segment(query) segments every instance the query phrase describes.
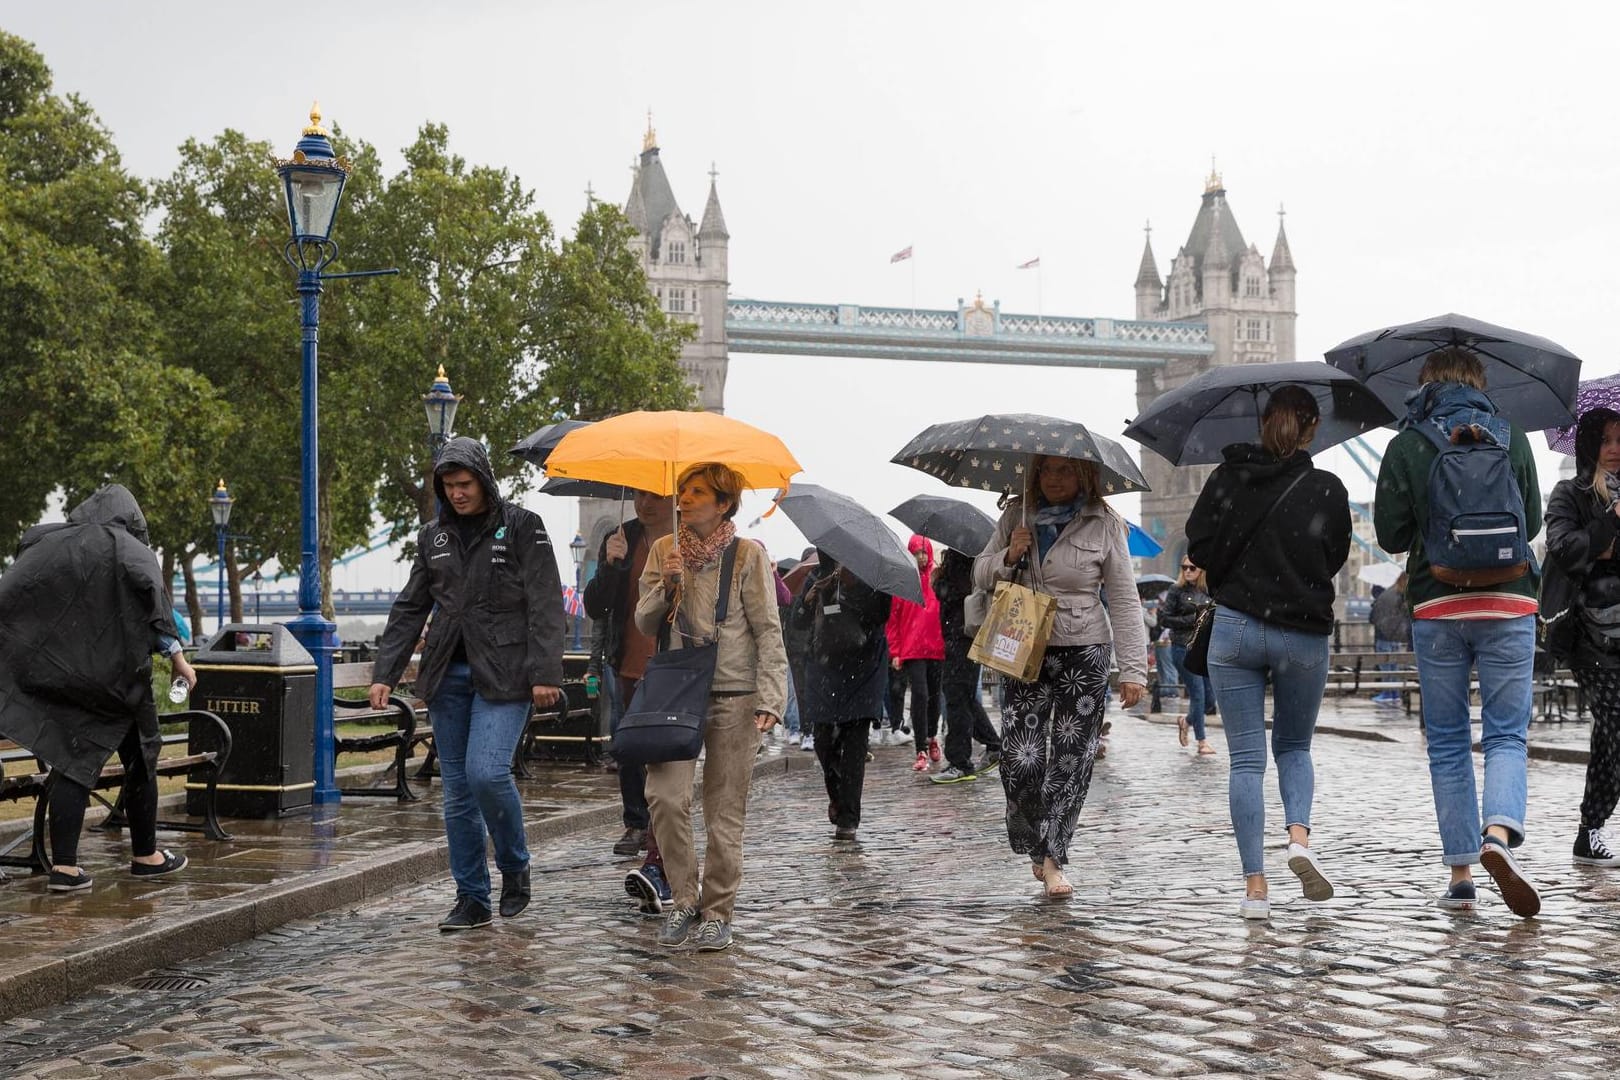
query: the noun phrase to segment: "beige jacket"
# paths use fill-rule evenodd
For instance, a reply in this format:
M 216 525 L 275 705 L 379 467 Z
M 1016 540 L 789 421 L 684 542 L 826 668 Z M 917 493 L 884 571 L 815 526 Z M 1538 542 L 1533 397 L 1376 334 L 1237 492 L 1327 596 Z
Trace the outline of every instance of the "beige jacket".
M 786 705 L 788 668 L 771 565 L 762 546 L 740 537 L 727 615 L 719 634 L 719 650 L 712 690 L 718 692 L 757 692 L 759 697 L 756 708 L 782 718 Z M 686 573 L 680 607 L 686 623 L 699 642 L 713 641 L 721 564 L 717 563 L 697 573 Z M 655 638 L 670 608 L 662 583 L 662 566 L 673 541 L 669 535 L 652 542 L 640 582 L 640 594 L 634 615 L 637 628 Z M 670 641 L 672 650 L 686 644 L 672 626 Z
M 1121 681 L 1147 685 L 1147 635 L 1129 554 L 1124 520 L 1094 498 L 1072 519 L 1043 560 L 1038 557 L 1038 545 L 1030 550 L 1030 572 L 1019 576 L 1020 582 L 1059 601 L 1049 645 L 1060 646 L 1112 643 Z M 974 584 L 977 589 L 993 590 L 996 582 L 1013 579 L 1015 571 L 1003 563 L 1011 532 L 1022 523 L 1023 498 L 1014 498 L 1001 515 L 993 538 L 974 562 Z M 1106 588 L 1109 608 L 1102 605 L 1099 586 Z

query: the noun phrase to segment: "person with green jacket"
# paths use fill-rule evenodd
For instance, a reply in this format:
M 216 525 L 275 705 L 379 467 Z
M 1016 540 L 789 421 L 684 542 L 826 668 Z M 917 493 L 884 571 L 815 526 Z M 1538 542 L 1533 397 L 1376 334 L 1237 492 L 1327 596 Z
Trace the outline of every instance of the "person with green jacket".
M 1421 688 L 1432 788 L 1445 865 L 1450 868 L 1450 885 L 1436 903 L 1449 909 L 1472 909 L 1476 897 L 1471 868 L 1478 861 L 1487 869 L 1513 913 L 1530 918 L 1540 910 L 1540 896 L 1509 851 L 1523 843 L 1527 797 L 1526 740 L 1531 710 L 1538 581 L 1533 570 L 1511 581 L 1471 587 L 1451 584 L 1436 578 L 1423 542 L 1429 523 L 1429 475 L 1440 449 L 1419 425 L 1433 425 L 1454 441 L 1459 430 L 1507 446 L 1510 467 L 1522 499 L 1526 541 L 1542 530 L 1542 505 L 1533 456 L 1524 432 L 1499 416 L 1486 391 L 1486 374 L 1478 356 L 1463 347 L 1438 350 L 1426 360 L 1402 428 L 1386 449 L 1376 486 L 1374 520 L 1378 545 L 1393 553 L 1406 552 L 1413 645 Z M 1483 809 L 1475 788 L 1470 707 L 1471 672 L 1477 670 L 1480 688 L 1484 766 Z

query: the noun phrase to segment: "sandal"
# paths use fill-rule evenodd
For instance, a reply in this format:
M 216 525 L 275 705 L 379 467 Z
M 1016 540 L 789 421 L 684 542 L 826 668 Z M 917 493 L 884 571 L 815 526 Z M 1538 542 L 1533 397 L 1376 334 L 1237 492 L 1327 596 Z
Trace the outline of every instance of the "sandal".
M 1034 878 L 1039 881 L 1045 881 L 1045 876 L 1044 865 L 1040 863 L 1032 863 L 1031 867 Z
M 1200 756 L 1214 756 L 1217 752 L 1213 747 L 1206 742 L 1201 742 L 1196 753 Z
M 1043 878 L 1045 885 L 1045 895 L 1051 899 L 1067 899 L 1073 895 L 1073 887 L 1061 870 L 1057 873 Z
M 1189 744 L 1189 737 L 1190 731 L 1188 722 L 1185 714 L 1177 717 L 1178 737 L 1179 745 L 1186 748 Z

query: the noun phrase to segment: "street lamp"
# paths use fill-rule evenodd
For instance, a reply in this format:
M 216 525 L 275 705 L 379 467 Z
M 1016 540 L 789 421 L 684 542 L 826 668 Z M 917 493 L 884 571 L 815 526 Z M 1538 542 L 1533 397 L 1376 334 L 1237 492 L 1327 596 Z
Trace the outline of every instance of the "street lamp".
M 284 249 L 285 260 L 298 272 L 297 291 L 301 299 L 302 380 L 301 415 L 302 450 L 301 473 L 301 554 L 298 616 L 287 626 L 316 662 L 313 803 L 336 803 L 341 798 L 335 784 L 335 734 L 333 724 L 332 651 L 335 626 L 321 614 L 321 584 L 318 557 L 318 383 L 317 368 L 319 301 L 323 280 L 393 274 L 395 270 L 323 273 L 339 252 L 330 235 L 351 162 L 336 156 L 316 105 L 291 157 L 274 162 L 284 185 L 292 237 Z
M 429 437 L 434 463 L 453 434 L 454 417 L 463 395 L 453 394 L 444 368 L 440 363 L 435 381 L 430 388 L 430 392 L 422 397 L 429 427 Z
M 255 600 L 255 622 L 261 621 L 261 601 L 262 573 L 256 569 L 252 576 Z
M 580 591 L 582 587 L 582 572 L 587 544 L 577 532 L 569 546 L 575 568 L 574 621 L 573 648 L 576 653 L 581 649 L 582 614 L 583 606 Z
M 234 500 L 230 495 L 223 479 L 219 479 L 218 485 L 208 503 L 216 529 L 218 562 L 218 586 L 217 609 L 218 626 L 222 628 L 225 622 L 225 550 L 229 521 Z

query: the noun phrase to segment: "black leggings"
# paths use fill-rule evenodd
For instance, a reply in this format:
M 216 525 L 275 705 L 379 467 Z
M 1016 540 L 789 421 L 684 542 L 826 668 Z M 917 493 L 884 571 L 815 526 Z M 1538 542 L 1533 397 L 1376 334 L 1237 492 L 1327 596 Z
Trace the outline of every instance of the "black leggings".
M 156 853 L 157 785 L 147 766 L 136 725 L 132 722 L 117 752 L 125 771 L 124 810 L 131 838 L 132 854 L 138 858 Z M 78 866 L 78 844 L 90 796 L 90 789 L 59 773 L 53 782 L 48 809 L 50 846 L 54 866 Z
M 889 671 L 889 711 L 891 727 L 898 728 L 908 686 L 911 692 L 909 719 L 916 749 L 925 751 L 929 739 L 937 736 L 942 704 L 942 688 L 941 681 L 943 662 L 939 660 L 914 659 L 903 661 L 901 671 Z
M 1590 752 L 1581 807 L 1582 828 L 1602 828 L 1613 814 L 1620 797 L 1620 669 L 1576 667 L 1574 673 L 1592 713 L 1593 721 L 1590 739 Z

